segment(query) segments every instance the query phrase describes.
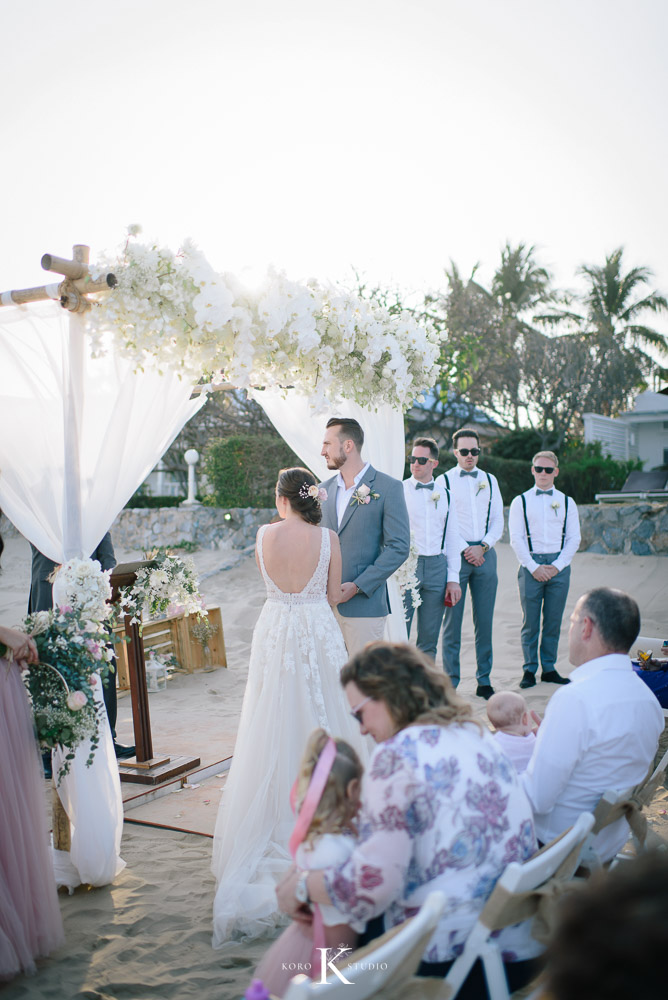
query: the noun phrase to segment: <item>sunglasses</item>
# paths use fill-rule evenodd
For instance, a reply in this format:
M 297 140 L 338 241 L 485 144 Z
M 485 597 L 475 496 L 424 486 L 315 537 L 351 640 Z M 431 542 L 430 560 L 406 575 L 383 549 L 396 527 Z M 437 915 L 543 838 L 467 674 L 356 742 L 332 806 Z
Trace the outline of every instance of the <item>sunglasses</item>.
M 363 720 L 361 710 L 372 698 L 371 696 L 368 696 L 351 710 L 351 714 L 354 719 L 361 725 L 363 725 Z
M 432 459 L 426 457 L 410 456 L 408 459 L 408 465 L 412 464 L 416 463 L 416 462 L 422 466 L 426 464 L 426 463 Z
M 555 467 L 546 467 L 537 465 L 533 467 L 536 473 L 542 473 L 551 474 L 555 472 Z
M 480 448 L 472 448 L 470 449 L 466 448 L 462 448 L 458 449 L 458 453 L 464 457 L 468 456 L 469 454 L 474 457 L 480 456 Z

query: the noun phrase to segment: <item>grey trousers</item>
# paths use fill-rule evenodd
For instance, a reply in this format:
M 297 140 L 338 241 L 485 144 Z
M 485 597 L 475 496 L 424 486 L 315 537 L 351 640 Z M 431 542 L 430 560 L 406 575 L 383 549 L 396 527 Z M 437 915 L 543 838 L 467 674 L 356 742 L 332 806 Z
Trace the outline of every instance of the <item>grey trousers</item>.
M 458 686 L 460 679 L 460 657 L 461 633 L 467 588 L 470 588 L 475 639 L 476 659 L 476 677 L 478 685 L 489 685 L 492 666 L 492 625 L 498 580 L 496 551 L 492 548 L 485 556 L 485 560 L 482 566 L 473 566 L 462 557 L 460 573 L 461 598 L 457 605 L 446 609 L 443 633 L 443 656 L 444 668 L 450 677 L 454 686 Z
M 538 645 L 540 636 L 540 661 L 543 673 L 555 669 L 561 625 L 570 583 L 570 565 L 546 582 L 538 582 L 525 567 L 519 566 L 518 579 L 520 599 L 523 612 L 523 622 L 521 632 L 521 641 L 524 661 L 523 670 L 535 674 L 538 668 L 539 652 Z M 550 564 L 557 558 L 559 553 L 553 554 L 533 554 L 534 560 L 540 564 Z
M 437 643 L 445 609 L 444 601 L 447 578 L 447 565 L 445 556 L 441 554 L 432 556 L 419 556 L 417 563 L 417 576 L 422 604 L 417 607 L 417 637 L 416 644 L 419 649 L 435 660 Z M 404 605 L 406 613 L 407 630 L 409 635 L 414 612 L 411 594 L 407 592 L 404 597 Z

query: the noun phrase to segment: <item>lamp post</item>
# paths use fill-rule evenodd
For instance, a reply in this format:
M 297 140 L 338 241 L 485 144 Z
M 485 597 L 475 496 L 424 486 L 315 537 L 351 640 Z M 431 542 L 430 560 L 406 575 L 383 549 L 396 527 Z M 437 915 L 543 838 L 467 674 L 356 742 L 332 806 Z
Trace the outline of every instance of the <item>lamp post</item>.
M 185 453 L 184 458 L 188 465 L 188 495 L 186 500 L 182 501 L 181 506 L 186 506 L 191 507 L 202 506 L 196 498 L 195 464 L 199 461 L 199 453 L 194 449 L 188 449 Z

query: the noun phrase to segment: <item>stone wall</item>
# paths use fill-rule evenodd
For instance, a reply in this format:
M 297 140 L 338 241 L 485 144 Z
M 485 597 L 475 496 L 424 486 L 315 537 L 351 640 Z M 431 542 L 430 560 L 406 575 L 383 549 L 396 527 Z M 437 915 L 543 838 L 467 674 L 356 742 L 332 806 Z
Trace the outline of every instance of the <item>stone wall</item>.
M 259 526 L 270 521 L 275 514 L 274 509 L 235 508 L 227 509 L 204 507 L 192 508 L 126 509 L 121 512 L 112 526 L 112 535 L 116 548 L 126 550 L 138 550 L 190 541 L 201 547 L 215 547 L 225 543 L 241 551 L 252 545 Z M 637 555 L 668 555 L 668 503 L 630 503 L 621 504 L 583 505 L 579 507 L 582 535 L 581 551 L 610 554 L 630 553 Z M 0 532 L 7 538 L 17 534 L 16 529 L 3 516 L 0 520 Z M 507 527 L 501 540 L 508 542 Z

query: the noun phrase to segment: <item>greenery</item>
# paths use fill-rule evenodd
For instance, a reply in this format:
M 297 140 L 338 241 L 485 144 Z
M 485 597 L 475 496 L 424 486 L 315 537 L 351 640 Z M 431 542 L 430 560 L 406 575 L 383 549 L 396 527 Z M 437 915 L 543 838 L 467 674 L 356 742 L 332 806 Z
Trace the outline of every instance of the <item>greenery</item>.
M 497 478 L 504 505 L 508 506 L 514 497 L 528 489 L 533 481 L 530 469 L 530 461 L 524 461 L 500 458 L 485 454 L 480 457 L 480 465 L 483 472 L 489 472 Z M 443 461 L 437 471 L 444 472 L 453 467 L 456 463 L 453 455 L 448 454 L 443 457 Z
M 554 450 L 548 445 L 545 449 L 542 445 L 542 438 L 539 432 L 531 428 L 512 431 L 492 444 L 490 448 L 491 456 L 507 459 L 515 459 L 525 461 L 531 461 L 534 454 L 540 450 Z
M 138 508 L 152 508 L 173 507 L 177 506 L 186 499 L 185 493 L 183 496 L 154 496 L 138 492 L 130 498 L 125 508 L 135 509 Z
M 203 501 L 210 505 L 224 507 L 250 507 L 271 508 L 275 507 L 275 487 L 280 468 L 302 466 L 302 462 L 279 436 L 263 433 L 255 435 L 241 434 L 211 442 L 204 453 L 203 468 L 210 486 L 210 492 Z
M 634 460 L 618 461 L 602 454 L 600 442 L 590 444 L 579 444 L 565 450 L 560 466 L 560 472 L 556 485 L 565 493 L 570 496 L 578 503 L 593 503 L 595 494 L 608 490 L 618 490 L 622 487 L 630 472 L 642 468 L 642 463 Z

